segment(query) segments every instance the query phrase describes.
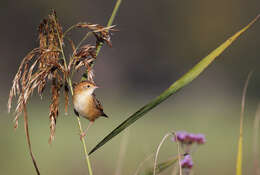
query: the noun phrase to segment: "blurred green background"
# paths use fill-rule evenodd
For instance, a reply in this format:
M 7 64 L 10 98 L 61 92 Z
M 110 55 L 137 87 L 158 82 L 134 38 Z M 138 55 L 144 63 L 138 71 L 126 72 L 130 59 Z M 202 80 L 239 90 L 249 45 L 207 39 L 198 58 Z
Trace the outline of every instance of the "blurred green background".
M 195 64 L 234 33 L 247 24 L 260 12 L 260 0 L 220 0 L 216 1 L 200 0 L 193 1 L 189 0 L 139 1 L 123 1 L 114 23 L 120 31 L 115 33 L 112 38 L 113 48 L 103 47 L 95 66 L 95 80 L 101 88 L 95 92 L 103 104 L 105 111 L 110 117 L 109 119 L 99 119 L 89 131 L 87 138 L 88 149 L 92 148 L 107 134 L 130 115 L 160 93 Z M 141 161 L 155 151 L 163 136 L 170 131 L 184 130 L 197 133 L 202 133 L 206 135 L 207 143 L 199 148 L 193 155 L 194 167 L 195 174 L 223 174 L 227 175 L 235 173 L 235 167 L 238 137 L 239 133 L 239 120 L 242 89 L 247 75 L 250 70 L 255 70 L 249 86 L 246 102 L 243 170 L 245 174 L 252 174 L 253 170 L 252 135 L 252 128 L 256 107 L 259 102 L 260 73 L 258 69 L 260 61 L 260 20 L 252 28 L 243 35 L 228 49 L 197 79 L 178 93 L 147 114 L 128 129 L 126 154 L 122 163 L 122 174 L 133 174 Z M 22 116 L 20 122 L 20 126 L 14 133 L 13 124 L 13 115 L 7 113 L 6 105 L 13 78 L 23 57 L 33 48 L 37 46 L 37 27 L 41 20 L 48 15 L 51 8 L 55 9 L 64 29 L 78 22 L 83 21 L 106 25 L 116 0 L 98 0 L 94 1 L 86 0 L 63 1 L 39 0 L 1 0 L 0 5 L 1 36 L 0 45 L 1 55 L 0 72 L 1 89 L 0 146 L 0 174 L 9 175 L 18 174 L 22 175 L 35 174 L 28 151 L 24 133 Z M 69 115 L 65 117 L 62 102 L 60 115 L 57 122 L 56 137 L 52 145 L 48 145 L 49 129 L 48 108 L 50 99 L 48 89 L 42 101 L 36 94 L 31 99 L 28 106 L 30 131 L 33 150 L 42 174 L 61 174 L 65 175 L 74 174 L 87 174 L 87 168 L 84 161 L 83 149 L 80 141 L 76 118 L 73 113 L 71 103 Z M 94 174 L 115 174 L 121 141 L 124 133 L 115 138 L 91 156 Z M 162 148 L 159 158 L 161 162 L 176 154 L 176 145 L 168 140 Z M 73 39 L 78 40 L 85 34 L 73 32 Z M 82 119 L 85 128 L 88 122 Z M 146 167 L 152 166 L 148 161 Z M 170 174 L 171 170 L 164 173 Z

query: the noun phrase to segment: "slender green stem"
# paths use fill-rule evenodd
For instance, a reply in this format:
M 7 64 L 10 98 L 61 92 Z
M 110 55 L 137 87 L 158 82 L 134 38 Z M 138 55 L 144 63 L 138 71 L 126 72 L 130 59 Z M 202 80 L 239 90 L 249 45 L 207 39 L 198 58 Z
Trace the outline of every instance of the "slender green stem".
M 93 175 L 93 170 L 92 172 L 91 164 L 87 149 L 85 140 L 86 139 L 82 138 L 81 141 L 83 145 L 85 156 L 85 160 L 88 167 L 89 173 L 89 175 Z M 69 85 L 72 96 L 73 96 L 73 91 L 72 82 L 70 78 L 68 78 L 68 85 Z M 80 130 L 80 133 L 83 133 L 83 131 L 80 119 L 81 118 L 77 117 L 79 130 Z
M 88 165 L 89 175 L 93 175 L 92 168 L 91 169 L 91 164 L 88 153 L 84 137 L 83 139 L 81 139 L 82 144 L 83 144 L 86 161 L 87 165 Z M 122 0 L 117 0 L 117 2 L 114 8 L 111 16 L 108 22 L 107 26 L 111 26 L 115 17 Z M 87 39 L 87 37 L 92 33 L 88 32 L 83 38 L 77 46 L 76 51 L 79 48 L 83 41 Z M 68 78 L 68 83 L 71 90 L 71 94 L 73 95 L 73 91 L 72 82 L 70 78 Z M 78 125 L 81 133 L 83 132 L 81 122 L 79 116 L 78 119 Z M 75 27 L 73 26 L 67 30 L 65 34 L 69 31 Z M 98 47 L 97 56 L 99 52 L 101 48 L 101 47 L 102 46 Z M 64 58 L 64 62 L 66 63 L 65 56 Z M 62 51 L 64 50 L 61 47 Z M 63 54 L 64 56 L 64 52 L 62 52 Z
M 79 48 L 84 41 L 88 38 L 91 33 L 92 32 L 87 32 L 85 35 L 76 47 L 75 50 L 72 55 L 72 59 L 76 58 L 74 57 L 75 53 Z M 73 77 L 75 70 L 73 69 L 71 73 L 71 77 Z
M 123 0 L 117 0 L 117 1 L 114 8 L 110 18 L 107 24 L 107 26 L 111 26 L 113 22 L 119 8 L 122 1 Z
M 93 175 L 92 168 L 91 169 L 91 164 L 88 154 L 86 146 L 85 139 L 83 138 L 82 137 L 81 141 L 83 145 L 85 156 L 86 163 L 88 167 L 89 173 L 89 175 Z M 57 23 L 55 18 L 54 16 L 54 20 L 57 31 L 57 33 L 59 41 L 60 48 L 62 53 L 62 57 L 64 61 L 64 65 L 66 72 L 68 69 L 65 56 L 62 44 L 62 41 L 58 31 L 58 28 Z M 73 97 L 73 91 L 72 82 L 70 77 L 69 76 L 67 80 L 70 88 L 70 90 Z M 79 117 L 77 117 L 78 121 L 78 124 L 80 131 L 81 134 L 83 131 Z
M 91 163 L 89 158 L 88 153 L 86 146 L 85 140 L 83 137 L 81 140 L 84 148 L 86 164 L 88 165 L 89 175 L 93 175 L 92 168 L 91 167 Z M 78 125 L 81 133 L 83 132 L 82 125 L 81 127 L 81 122 L 79 117 L 77 117 L 78 121 Z
M 73 25 L 68 29 L 64 32 L 63 37 L 64 38 L 67 34 L 68 32 L 75 28 L 76 28 L 77 25 L 75 25 L 77 24 Z
M 122 1 L 123 0 L 117 0 L 117 1 L 114 8 L 112 13 L 107 24 L 107 27 L 111 26 L 117 13 L 119 8 Z M 97 49 L 96 56 L 99 54 L 100 50 L 103 45 L 104 44 L 100 43 Z
M 177 136 L 175 132 L 171 133 L 173 134 L 176 141 L 178 154 L 178 158 L 179 170 L 179 175 L 182 175 L 182 172 L 181 159 L 180 144 L 177 138 Z
M 91 33 L 92 32 L 87 32 L 85 35 L 76 47 L 75 50 L 75 51 L 78 50 L 78 49 L 84 41 L 88 38 Z M 73 52 L 73 54 L 74 54 L 74 53 Z
M 83 145 L 85 156 L 86 164 L 88 165 L 89 175 L 93 175 L 92 169 L 91 167 L 91 163 L 89 158 L 87 149 L 85 141 L 84 137 L 83 139 L 82 137 L 81 141 Z M 111 25 L 114 19 L 120 5 L 121 1 L 122 0 L 117 0 L 117 2 L 115 6 L 111 16 L 108 22 L 108 26 L 112 26 Z M 60 37 L 58 32 L 58 35 L 61 49 L 64 62 L 65 69 L 68 70 L 67 67 L 66 61 L 64 53 L 62 46 L 61 38 Z M 89 36 L 90 32 L 88 32 L 83 38 L 77 46 L 76 50 L 77 50 L 85 39 Z M 71 92 L 72 96 L 73 95 L 73 91 L 72 82 L 70 78 L 68 78 L 68 82 Z M 82 126 L 81 123 L 79 116 L 77 119 L 78 121 L 78 126 L 81 133 L 83 132 Z M 65 32 L 64 36 L 71 30 L 75 27 L 75 25 L 71 27 Z M 98 48 L 97 54 L 97 56 L 101 48 L 101 44 Z M 55 24 L 57 28 L 56 20 L 55 23 Z

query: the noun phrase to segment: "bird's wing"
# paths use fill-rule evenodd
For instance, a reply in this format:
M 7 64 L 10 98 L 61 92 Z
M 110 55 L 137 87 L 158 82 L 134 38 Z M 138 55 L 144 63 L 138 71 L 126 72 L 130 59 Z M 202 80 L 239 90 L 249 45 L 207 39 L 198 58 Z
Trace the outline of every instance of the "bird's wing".
M 93 96 L 94 98 L 93 99 L 95 104 L 97 108 L 103 112 L 103 108 L 101 102 L 97 99 L 95 94 L 93 92 Z
M 103 108 L 101 102 L 97 99 L 95 94 L 93 92 L 93 97 L 95 105 L 96 105 L 97 109 L 99 109 L 100 113 L 101 111 L 101 116 L 103 116 L 107 118 L 109 117 L 104 113 Z

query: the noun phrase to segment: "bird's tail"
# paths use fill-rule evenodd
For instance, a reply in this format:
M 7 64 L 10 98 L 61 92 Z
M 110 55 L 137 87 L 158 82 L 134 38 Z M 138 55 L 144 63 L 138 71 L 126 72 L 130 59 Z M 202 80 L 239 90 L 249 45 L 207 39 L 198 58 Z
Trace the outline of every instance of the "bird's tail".
M 103 112 L 102 116 L 106 118 L 110 118 Z

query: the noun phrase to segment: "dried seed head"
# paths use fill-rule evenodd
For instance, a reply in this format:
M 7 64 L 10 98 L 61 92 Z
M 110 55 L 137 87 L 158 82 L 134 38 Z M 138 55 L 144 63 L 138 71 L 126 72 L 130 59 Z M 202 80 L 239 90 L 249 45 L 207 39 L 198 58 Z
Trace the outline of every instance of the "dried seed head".
M 101 43 L 106 42 L 110 47 L 112 46 L 110 38 L 111 38 L 110 35 L 110 31 L 114 32 L 118 30 L 113 29 L 115 26 L 114 25 L 112 26 L 105 27 L 98 24 L 82 23 L 78 23 L 77 26 L 79 28 L 86 28 L 92 31 L 96 37 L 97 41 L 97 46 L 101 41 Z
M 62 85 L 64 84 L 65 112 L 66 114 L 68 111 L 69 95 L 68 80 L 73 73 L 82 67 L 87 70 L 87 80 L 94 82 L 93 78 L 94 76 L 92 65 L 96 58 L 97 50 L 100 43 L 106 43 L 111 47 L 110 33 L 115 31 L 114 26 L 106 27 L 97 24 L 83 23 L 79 23 L 75 26 L 78 28 L 85 28 L 91 31 L 96 38 L 96 43 L 92 44 L 80 45 L 76 47 L 73 41 L 69 40 L 71 46 L 73 51 L 68 65 L 67 67 L 63 49 L 64 41 L 64 35 L 60 24 L 57 17 L 56 13 L 53 9 L 49 16 L 41 22 L 38 28 L 38 34 L 39 46 L 27 54 L 23 59 L 13 80 L 13 83 L 10 92 L 8 102 L 8 110 L 10 113 L 13 98 L 18 96 L 14 122 L 17 129 L 19 116 L 26 110 L 26 105 L 35 88 L 42 99 L 44 89 L 49 80 L 51 81 L 51 90 L 52 94 L 49 114 L 51 135 L 50 133 L 50 142 L 54 139 L 54 135 L 56 126 L 56 122 L 59 111 L 59 98 Z
M 35 88 L 38 88 L 38 93 L 42 98 L 42 94 L 47 82 L 48 78 L 55 72 L 54 78 L 57 78 L 60 84 L 61 77 L 67 77 L 67 71 L 62 63 L 59 62 L 60 58 L 61 48 L 59 44 L 60 39 L 63 43 L 63 38 L 59 38 L 63 36 L 61 27 L 57 19 L 56 14 L 54 11 L 49 15 L 48 19 L 44 19 L 38 28 L 39 36 L 39 48 L 35 48 L 28 54 L 24 57 L 14 78 L 12 87 L 10 91 L 8 103 L 8 111 L 10 112 L 13 96 L 19 95 L 17 104 L 15 112 L 15 127 L 19 126 L 18 125 L 18 119 L 20 115 L 24 110 L 23 103 L 26 105 L 29 98 L 32 94 Z
M 55 132 L 56 126 L 56 122 L 59 112 L 59 103 L 60 89 L 62 85 L 62 81 L 57 72 L 55 72 L 53 73 L 52 84 L 51 88 L 52 94 L 50 108 L 49 114 L 50 122 L 50 134 L 49 143 L 51 143 L 54 139 Z

